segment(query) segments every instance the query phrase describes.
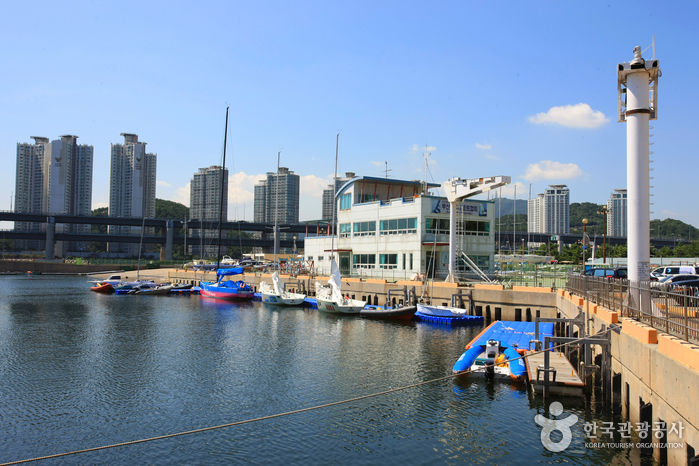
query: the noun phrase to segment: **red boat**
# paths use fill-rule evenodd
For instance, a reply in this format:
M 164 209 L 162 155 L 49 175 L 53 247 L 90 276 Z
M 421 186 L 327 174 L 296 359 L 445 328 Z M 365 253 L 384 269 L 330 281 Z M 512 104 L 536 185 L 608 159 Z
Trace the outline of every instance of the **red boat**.
M 101 293 L 108 294 L 114 293 L 115 291 L 112 285 L 108 283 L 99 283 L 92 287 L 91 286 L 91 290 L 95 292 Z

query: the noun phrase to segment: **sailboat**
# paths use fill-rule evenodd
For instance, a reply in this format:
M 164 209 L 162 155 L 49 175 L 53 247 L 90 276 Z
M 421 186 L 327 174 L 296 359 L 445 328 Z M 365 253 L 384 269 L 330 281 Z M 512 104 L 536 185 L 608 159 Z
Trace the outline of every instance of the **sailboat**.
M 225 193 L 225 184 L 223 178 L 225 175 L 225 160 L 227 140 L 228 112 L 228 107 L 226 113 L 226 117 L 224 141 L 223 160 L 221 172 L 221 188 L 217 251 L 217 278 L 216 282 L 200 282 L 200 295 L 213 298 L 229 300 L 252 300 L 254 296 L 254 290 L 248 284 L 243 281 L 225 280 L 225 278 L 237 275 L 243 275 L 243 267 L 231 268 L 219 268 L 221 263 L 220 252 L 221 234 L 223 210 L 223 201 Z
M 324 312 L 343 314 L 357 314 L 365 308 L 366 302 L 364 301 L 352 299 L 347 296 L 343 296 L 341 290 L 341 276 L 338 265 L 333 258 L 331 265 L 331 274 L 328 280 L 327 288 L 316 281 L 316 294 L 318 310 Z
M 261 301 L 268 304 L 297 306 L 303 303 L 306 297 L 306 295 L 298 293 L 293 293 L 285 291 L 281 283 L 278 273 L 274 272 L 272 276 L 272 285 L 266 282 L 261 282 L 260 287 Z

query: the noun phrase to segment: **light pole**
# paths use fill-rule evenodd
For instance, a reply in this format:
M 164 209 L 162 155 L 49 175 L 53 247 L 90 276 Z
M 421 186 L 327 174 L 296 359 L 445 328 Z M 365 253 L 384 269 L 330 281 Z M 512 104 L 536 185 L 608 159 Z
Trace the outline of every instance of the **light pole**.
M 608 206 L 603 205 L 598 209 L 597 214 L 603 215 L 604 222 L 603 239 L 603 264 L 606 264 L 606 244 L 607 222 L 607 215 L 612 213 L 612 209 L 608 209 Z
M 295 236 L 293 236 L 293 253 L 295 257 L 297 253 L 296 239 L 298 238 Z
M 582 218 L 583 228 L 582 249 L 582 251 L 583 274 L 584 274 L 586 270 L 585 263 L 585 252 L 586 248 L 589 244 L 589 239 L 587 236 L 586 232 L 586 228 L 588 223 L 588 219 L 584 218 L 583 220 Z

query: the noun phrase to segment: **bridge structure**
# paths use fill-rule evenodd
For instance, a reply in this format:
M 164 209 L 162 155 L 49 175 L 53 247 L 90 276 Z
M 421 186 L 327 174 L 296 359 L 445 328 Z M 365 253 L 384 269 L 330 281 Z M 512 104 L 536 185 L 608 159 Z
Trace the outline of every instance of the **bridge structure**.
M 34 232 L 9 230 L 1 232 L 4 239 L 42 240 L 47 242 L 47 258 L 53 259 L 53 241 L 70 241 L 128 243 L 164 244 L 166 259 L 172 260 L 172 245 L 192 242 L 193 238 L 181 234 L 175 235 L 176 230 L 187 227 L 197 229 L 218 230 L 218 222 L 210 221 L 151 218 L 134 218 L 99 216 L 51 215 L 14 212 L 0 212 L 0 221 L 47 223 L 46 232 Z M 504 231 L 499 232 L 491 231 L 501 249 L 520 251 L 522 242 L 545 243 L 557 246 L 576 243 L 582 241 L 582 235 L 555 235 L 540 233 L 514 232 Z M 67 233 L 55 232 L 55 224 L 79 224 L 148 227 L 158 228 L 164 234 L 143 236 L 104 234 Z M 305 236 L 310 235 L 327 234 L 327 224 L 313 223 L 277 225 L 287 233 L 297 234 L 296 247 L 303 250 Z M 235 221 L 222 223 L 222 230 L 228 230 L 246 232 L 263 232 L 273 236 L 274 224 Z M 221 246 L 258 247 L 271 250 L 274 246 L 274 238 L 232 238 L 222 237 Z M 650 243 L 654 248 L 673 247 L 687 242 L 680 239 L 651 239 Z M 605 241 L 610 245 L 626 245 L 626 238 L 607 236 Z M 294 241 L 280 240 L 280 247 L 293 249 Z
M 64 241 L 128 243 L 161 244 L 165 245 L 166 260 L 172 260 L 172 248 L 174 244 L 183 245 L 189 242 L 198 241 L 199 238 L 186 237 L 181 234 L 175 234 L 177 229 L 191 228 L 193 229 L 218 230 L 218 222 L 211 221 L 150 218 L 136 218 L 91 216 L 32 214 L 13 212 L 0 212 L 0 221 L 46 223 L 46 232 L 6 230 L 2 232 L 2 239 L 38 240 L 47 242 L 46 259 L 53 259 L 53 241 Z M 159 229 L 161 234 L 144 236 L 89 233 L 64 233 L 55 231 L 55 224 L 69 224 L 127 226 L 154 228 Z M 287 233 L 298 234 L 299 238 L 295 242 L 297 248 L 303 248 L 303 235 L 314 235 L 327 233 L 327 225 L 316 223 L 278 225 Z M 235 221 L 222 223 L 221 228 L 227 231 L 262 232 L 273 235 L 274 224 Z M 265 249 L 272 249 L 274 245 L 274 238 L 229 238 L 224 235 L 221 239 L 221 246 L 259 247 Z M 280 247 L 291 249 L 294 245 L 294 240 L 279 240 Z

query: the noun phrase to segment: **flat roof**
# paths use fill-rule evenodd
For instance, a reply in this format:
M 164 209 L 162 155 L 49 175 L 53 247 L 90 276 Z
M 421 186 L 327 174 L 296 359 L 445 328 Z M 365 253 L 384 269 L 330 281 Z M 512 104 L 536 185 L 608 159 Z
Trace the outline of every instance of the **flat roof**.
M 364 176 L 358 176 L 346 182 L 337 192 L 335 196 L 336 198 L 357 181 L 366 181 L 385 184 L 393 184 L 413 186 L 422 186 L 423 182 L 419 180 L 402 180 L 387 178 Z M 431 183 L 427 183 L 427 188 L 437 188 L 441 187 L 441 184 Z

